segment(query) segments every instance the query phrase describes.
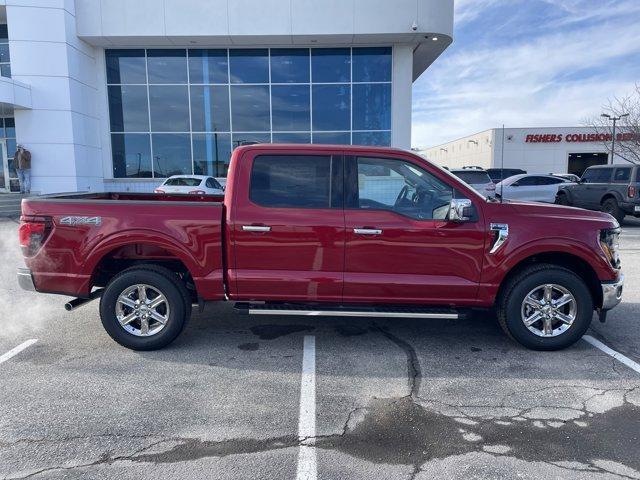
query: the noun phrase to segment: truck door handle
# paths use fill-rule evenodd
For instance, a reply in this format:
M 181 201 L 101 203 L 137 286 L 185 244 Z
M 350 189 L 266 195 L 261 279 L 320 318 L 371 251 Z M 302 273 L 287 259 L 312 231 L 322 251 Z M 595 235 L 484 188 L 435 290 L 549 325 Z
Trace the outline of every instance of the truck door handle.
M 242 230 L 246 232 L 263 233 L 269 232 L 271 231 L 271 227 L 270 226 L 248 225 L 244 225 L 243 227 L 242 225 Z
M 353 232 L 358 235 L 370 235 L 374 236 L 377 235 L 381 235 L 384 231 L 380 229 L 366 228 L 355 228 L 354 227 Z

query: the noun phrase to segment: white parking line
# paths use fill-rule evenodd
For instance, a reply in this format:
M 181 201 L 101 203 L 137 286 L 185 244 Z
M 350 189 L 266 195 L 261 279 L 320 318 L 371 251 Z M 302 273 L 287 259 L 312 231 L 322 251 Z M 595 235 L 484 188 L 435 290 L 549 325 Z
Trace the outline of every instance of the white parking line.
M 316 480 L 317 476 L 316 450 L 315 446 L 316 424 L 315 375 L 315 336 L 305 336 L 304 341 L 300 399 L 298 436 L 301 443 L 299 449 L 297 471 L 297 480 Z
M 586 335 L 582 338 L 592 345 L 608 355 L 619 361 L 633 370 L 640 373 L 640 364 L 634 361 L 620 353 L 612 349 L 603 343 L 591 336 Z
M 38 341 L 37 339 L 30 339 L 21 344 L 4 354 L 0 356 L 0 364 L 1 364 L 10 359 L 25 349 L 32 345 Z

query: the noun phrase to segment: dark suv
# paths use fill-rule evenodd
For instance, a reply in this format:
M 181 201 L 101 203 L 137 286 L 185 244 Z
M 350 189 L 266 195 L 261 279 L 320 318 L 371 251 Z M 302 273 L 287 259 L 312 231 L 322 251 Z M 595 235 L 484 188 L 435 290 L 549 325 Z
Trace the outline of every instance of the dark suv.
M 561 186 L 557 194 L 556 203 L 566 205 L 601 211 L 612 214 L 620 223 L 626 215 L 633 215 L 640 218 L 640 200 L 639 196 L 640 180 L 640 165 L 608 165 L 606 166 L 594 166 L 586 169 L 579 183 Z

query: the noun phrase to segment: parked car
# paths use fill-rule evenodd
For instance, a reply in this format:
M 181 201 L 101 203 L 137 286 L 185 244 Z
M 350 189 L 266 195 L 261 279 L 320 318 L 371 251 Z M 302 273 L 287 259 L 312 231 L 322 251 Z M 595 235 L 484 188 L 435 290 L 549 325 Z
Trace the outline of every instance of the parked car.
M 496 185 L 496 196 L 500 197 L 503 199 L 551 203 L 555 202 L 558 189 L 562 184 L 568 183 L 568 180 L 551 175 L 522 174 L 513 176 Z
M 526 174 L 527 171 L 520 169 L 516 169 L 506 168 L 502 169 L 498 168 L 490 168 L 485 170 L 489 175 L 492 180 L 496 184 L 510 177 L 515 175 Z
M 153 192 L 161 194 L 169 193 L 174 194 L 180 193 L 184 194 L 221 195 L 224 193 L 224 188 L 214 177 L 195 175 L 176 175 L 168 178 L 158 187 Z
M 464 181 L 486 197 L 495 197 L 496 186 L 492 181 L 486 171 L 479 169 L 454 169 L 450 172 Z
M 558 206 L 489 200 L 453 175 L 411 152 L 387 148 L 307 145 L 260 145 L 238 148 L 233 152 L 228 187 L 222 202 L 214 196 L 130 193 L 89 193 L 23 199 L 19 239 L 27 268 L 18 270 L 19 284 L 26 289 L 78 297 L 65 305 L 69 311 L 100 296 L 100 314 L 104 328 L 115 341 L 134 350 L 154 350 L 170 344 L 185 327 L 194 303 L 231 301 L 246 314 L 368 317 L 459 318 L 474 308 L 496 309 L 501 327 L 521 344 L 536 350 L 555 350 L 573 344 L 586 332 L 596 309 L 602 317 L 622 300 L 623 279 L 618 254 L 619 224 L 608 214 Z
M 559 177 L 569 181 L 572 182 L 576 183 L 580 181 L 580 176 L 574 174 L 566 173 L 554 173 L 550 175 Z
M 562 186 L 557 193 L 556 204 L 572 206 L 594 210 L 599 210 L 608 213 L 621 222 L 627 214 L 640 217 L 640 166 L 625 165 L 592 166 L 586 169 L 579 183 Z

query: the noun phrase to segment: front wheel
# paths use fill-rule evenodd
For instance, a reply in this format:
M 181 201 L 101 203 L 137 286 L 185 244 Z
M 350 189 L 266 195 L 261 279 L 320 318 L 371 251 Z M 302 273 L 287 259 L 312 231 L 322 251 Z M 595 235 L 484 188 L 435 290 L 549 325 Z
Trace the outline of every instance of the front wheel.
M 570 203 L 566 193 L 558 193 L 556 196 L 555 203 L 559 205 L 568 206 L 570 206 Z
M 525 347 L 536 350 L 559 350 L 570 346 L 579 340 L 588 328 L 592 320 L 594 308 L 592 296 L 587 286 L 581 278 L 568 269 L 548 264 L 541 264 L 527 268 L 510 280 L 503 290 L 498 305 L 498 318 L 501 326 L 506 333 Z
M 134 350 L 155 350 L 167 346 L 181 333 L 191 313 L 191 304 L 188 292 L 182 281 L 168 269 L 152 265 L 129 268 L 115 276 L 106 287 L 100 302 L 100 314 L 103 326 L 109 335 L 119 344 Z

